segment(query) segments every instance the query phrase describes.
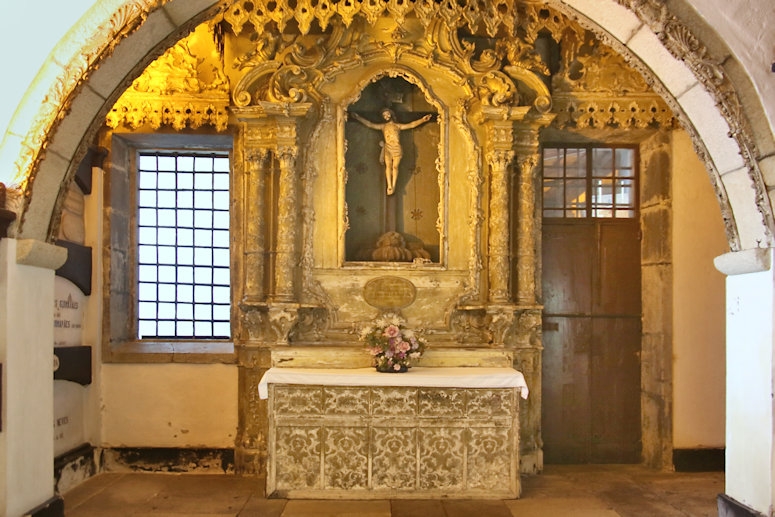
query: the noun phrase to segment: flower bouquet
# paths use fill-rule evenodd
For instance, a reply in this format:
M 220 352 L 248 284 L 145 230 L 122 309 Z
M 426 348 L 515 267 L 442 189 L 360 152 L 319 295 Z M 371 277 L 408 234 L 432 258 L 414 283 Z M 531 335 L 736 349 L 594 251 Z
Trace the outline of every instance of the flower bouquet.
M 405 321 L 397 315 L 388 313 L 380 316 L 373 324 L 361 329 L 360 340 L 364 342 L 373 358 L 373 364 L 379 372 L 393 373 L 406 372 L 411 366 L 411 362 L 420 358 L 426 347 L 425 340 L 417 336 L 412 330 L 405 327 Z

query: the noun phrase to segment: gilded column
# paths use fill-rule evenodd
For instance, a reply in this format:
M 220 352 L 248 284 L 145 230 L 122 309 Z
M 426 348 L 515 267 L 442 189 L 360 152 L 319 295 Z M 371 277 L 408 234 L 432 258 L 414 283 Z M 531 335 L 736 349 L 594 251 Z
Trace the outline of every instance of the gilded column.
M 245 168 L 247 172 L 246 179 L 247 204 L 246 239 L 244 254 L 245 260 L 245 287 L 244 298 L 248 301 L 262 301 L 266 295 L 264 283 L 265 259 L 265 241 L 266 223 L 263 211 L 265 203 L 266 175 L 265 165 L 270 151 L 265 148 L 252 148 L 245 151 L 246 161 Z
M 299 215 L 298 202 L 298 179 L 296 171 L 296 159 L 297 151 L 296 147 L 285 146 L 279 149 L 277 154 L 280 169 L 278 207 L 278 230 L 276 255 L 275 288 L 272 298 L 273 301 L 286 302 L 295 302 L 295 284 L 294 280 L 295 270 L 298 264 L 297 233 Z
M 535 182 L 537 175 L 538 155 L 536 150 L 530 154 L 518 156 L 517 160 L 519 172 L 519 199 L 517 211 L 518 226 L 517 239 L 517 279 L 516 300 L 519 305 L 532 306 L 536 304 L 536 264 L 537 260 L 536 233 L 536 195 Z
M 509 287 L 509 276 L 510 248 L 509 244 L 510 208 L 510 175 L 509 168 L 515 154 L 512 148 L 512 121 L 490 121 L 488 125 L 488 137 L 490 149 L 487 153 L 486 157 L 490 170 L 490 190 L 488 248 L 489 302 L 494 303 L 506 303 L 510 302 Z

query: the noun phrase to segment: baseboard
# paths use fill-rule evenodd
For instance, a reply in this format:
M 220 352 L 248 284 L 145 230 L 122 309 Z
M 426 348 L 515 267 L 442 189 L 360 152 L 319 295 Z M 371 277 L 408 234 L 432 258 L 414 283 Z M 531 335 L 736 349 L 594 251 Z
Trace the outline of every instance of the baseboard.
M 227 449 L 205 448 L 200 449 L 174 448 L 112 448 L 103 450 L 103 466 L 106 471 L 120 471 L 125 470 L 149 472 L 168 472 L 231 473 L 235 472 L 234 449 Z
M 753 510 L 748 507 L 724 494 L 719 494 L 717 498 L 718 512 L 718 517 L 765 517 L 765 514 Z
M 55 489 L 56 493 L 63 493 L 94 476 L 100 472 L 100 457 L 101 451 L 87 443 L 55 458 L 54 465 L 54 473 Z
M 57 495 L 53 497 L 44 503 L 29 511 L 24 514 L 25 517 L 65 517 L 64 501 L 62 497 Z
M 673 464 L 676 472 L 694 472 L 721 471 L 725 471 L 725 449 L 721 448 L 704 448 L 700 449 L 673 449 Z

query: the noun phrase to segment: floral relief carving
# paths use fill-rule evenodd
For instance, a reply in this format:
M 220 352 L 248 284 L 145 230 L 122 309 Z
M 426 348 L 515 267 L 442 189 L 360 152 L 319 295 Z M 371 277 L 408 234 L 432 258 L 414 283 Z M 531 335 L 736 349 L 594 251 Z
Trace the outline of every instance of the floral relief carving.
M 319 427 L 278 427 L 276 431 L 275 452 L 274 464 L 276 469 L 276 478 L 277 488 L 286 490 L 303 487 L 311 487 L 316 488 L 320 486 L 320 469 L 321 437 L 323 430 Z
M 319 387 L 285 386 L 276 386 L 274 392 L 273 411 L 278 414 L 285 415 L 317 415 L 322 413 L 323 409 L 323 389 Z
M 415 487 L 416 477 L 416 429 L 409 427 L 373 427 L 372 432 L 373 477 L 372 481 L 374 489 L 410 489 Z
M 331 387 L 324 389 L 325 410 L 325 414 L 332 415 L 343 415 L 368 414 L 369 410 L 369 389 L 358 387 Z
M 325 452 L 325 487 L 341 489 L 366 489 L 368 485 L 368 429 L 364 427 L 351 428 L 347 427 L 328 427 L 326 431 Z
M 469 438 L 467 454 L 467 476 L 468 488 L 488 489 L 492 486 L 507 486 L 510 482 L 509 472 L 511 468 L 509 451 L 511 438 L 509 428 L 504 427 L 500 428 L 472 428 L 468 430 Z
M 465 454 L 464 443 L 464 436 L 465 430 L 460 428 L 424 428 L 418 430 L 420 447 L 419 487 L 424 489 L 437 488 L 446 490 L 459 488 L 463 488 L 464 475 L 463 468 Z
M 419 407 L 421 415 L 430 417 L 441 416 L 459 416 L 465 413 L 465 392 L 461 390 L 449 389 L 434 389 L 426 388 L 419 391 Z
M 514 415 L 515 407 L 514 393 L 509 391 L 503 390 L 477 389 L 479 390 L 467 390 L 467 413 L 469 417 L 509 417 Z
M 387 388 L 372 391 L 372 414 L 376 416 L 404 416 L 417 414 L 417 395 L 418 389 L 410 387 L 405 388 L 399 387 Z

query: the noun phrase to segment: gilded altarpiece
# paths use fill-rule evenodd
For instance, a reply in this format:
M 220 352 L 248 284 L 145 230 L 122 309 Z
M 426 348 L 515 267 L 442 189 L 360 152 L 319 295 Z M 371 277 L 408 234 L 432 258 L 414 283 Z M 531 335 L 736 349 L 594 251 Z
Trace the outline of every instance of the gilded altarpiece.
M 191 59 L 195 47 L 184 40 L 159 67 L 182 55 L 191 75 L 207 76 L 197 82 L 173 74 L 174 88 L 187 90 L 193 100 L 157 109 L 145 100 L 142 79 L 135 85 L 141 109 L 123 97 L 108 118 L 110 127 L 135 127 L 139 123 L 192 129 L 206 124 L 223 131 L 225 112 L 235 137 L 232 190 L 237 224 L 232 233 L 234 340 L 240 374 L 239 436 L 236 445 L 237 469 L 244 473 L 265 473 L 270 414 L 283 444 L 275 453 L 284 459 L 271 475 L 276 490 L 294 490 L 299 479 L 307 486 L 347 489 L 362 486 L 372 467 L 371 487 L 396 490 L 423 485 L 423 474 L 410 476 L 403 461 L 383 454 L 372 444 L 399 441 L 424 448 L 446 436 L 453 452 L 464 442 L 473 448 L 506 441 L 500 427 L 452 426 L 436 437 L 420 435 L 437 432 L 415 427 L 369 425 L 342 427 L 335 441 L 320 427 L 288 424 L 303 407 L 317 413 L 379 410 L 379 399 L 343 389 L 331 394 L 332 405 L 312 404 L 316 393 L 295 394 L 285 389 L 273 409 L 256 395 L 260 377 L 271 366 L 328 367 L 366 367 L 371 360 L 357 341 L 357 329 L 384 310 L 397 310 L 426 336 L 430 346 L 421 366 L 510 366 L 523 372 L 532 395 L 519 409 L 520 471 L 533 473 L 543 468 L 541 433 L 540 135 L 547 126 L 563 130 L 656 128 L 674 123 L 669 110 L 626 63 L 576 22 L 539 2 L 502 1 L 485 8 L 478 2 L 361 2 L 308 4 L 236 0 L 206 25 L 213 50 L 205 57 Z M 384 192 L 378 131 L 353 118 L 355 113 L 375 124 L 384 108 L 392 109 L 406 123 L 424 119 L 423 125 L 407 128 L 395 194 Z M 380 207 L 372 240 L 395 230 L 405 242 L 381 255 L 352 237 L 370 208 Z M 366 284 L 388 278 L 411 285 L 410 303 L 392 307 L 364 294 Z M 467 473 L 466 486 L 503 486 L 507 466 L 497 454 Z M 390 201 L 391 196 L 409 190 L 421 201 L 413 210 L 401 210 L 408 201 Z M 450 391 L 441 410 L 454 412 L 456 397 L 471 397 L 477 394 Z M 452 464 L 439 484 L 452 489 L 460 481 Z M 413 393 L 396 393 L 396 397 L 428 404 L 428 399 Z M 419 232 L 427 255 L 408 245 Z M 406 230 L 421 213 L 425 227 Z M 407 458 L 431 452 L 407 449 Z M 166 102 L 177 92 L 158 91 Z M 375 179 L 367 185 L 365 170 Z

